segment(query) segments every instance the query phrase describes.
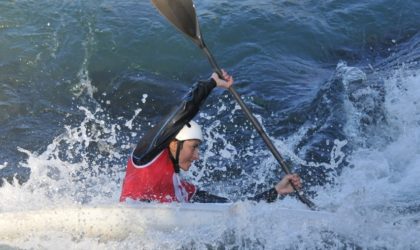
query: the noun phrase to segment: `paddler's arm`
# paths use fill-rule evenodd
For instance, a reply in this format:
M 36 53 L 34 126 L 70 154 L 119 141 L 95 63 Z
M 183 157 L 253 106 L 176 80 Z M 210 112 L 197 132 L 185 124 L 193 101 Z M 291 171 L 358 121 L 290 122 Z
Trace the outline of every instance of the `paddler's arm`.
M 230 200 L 224 197 L 217 196 L 209 193 L 205 191 L 199 190 L 194 194 L 194 195 L 191 200 L 191 202 L 204 203 L 226 203 L 230 202 Z
M 146 133 L 137 145 L 133 153 L 133 160 L 136 165 L 145 165 L 156 157 L 163 149 L 167 148 L 170 142 L 187 122 L 189 122 L 198 112 L 201 106 L 211 92 L 216 86 L 224 88 L 228 87 L 227 85 L 230 81 L 229 87 L 233 81 L 232 77 L 228 75 L 225 72 L 225 78 L 229 81 L 225 81 L 219 78 L 217 74 L 213 73 L 209 81 L 200 81 L 193 86 L 190 90 L 183 98 L 181 104 L 153 128 Z
M 301 187 L 301 180 L 299 176 L 295 174 L 290 174 L 285 176 L 272 188 L 266 191 L 256 195 L 257 196 L 246 198 L 250 200 L 258 202 L 263 201 L 270 203 L 276 201 L 279 195 L 286 195 L 295 191 L 291 183 L 298 189 L 302 188 Z M 205 191 L 199 190 L 194 194 L 190 202 L 207 203 L 226 203 L 231 202 L 229 199 L 211 194 Z
M 298 189 L 302 188 L 301 187 L 301 180 L 299 176 L 295 174 L 291 174 L 284 176 L 274 187 L 262 193 L 256 195 L 256 196 L 247 199 L 259 202 L 261 201 L 272 202 L 276 201 L 280 194 L 281 195 L 286 195 L 291 193 L 294 192 L 294 187 L 293 189 L 292 183 Z

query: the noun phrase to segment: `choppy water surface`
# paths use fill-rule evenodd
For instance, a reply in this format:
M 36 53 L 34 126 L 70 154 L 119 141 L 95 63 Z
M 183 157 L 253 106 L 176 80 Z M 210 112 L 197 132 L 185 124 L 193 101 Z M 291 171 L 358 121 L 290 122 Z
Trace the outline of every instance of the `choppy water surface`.
M 163 248 L 304 249 L 310 248 L 373 249 L 416 249 L 420 244 L 420 129 L 420 64 L 420 4 L 416 1 L 371 1 L 367 4 L 338 1 L 195 1 L 204 38 L 221 66 L 229 71 L 236 79 L 236 89 L 263 125 L 277 147 L 292 167 L 305 181 L 305 191 L 322 210 L 333 212 L 336 222 L 331 228 L 313 225 L 303 232 L 286 232 L 287 221 L 270 221 L 271 205 L 245 206 L 249 213 L 261 212 L 260 220 L 245 216 L 241 225 L 216 237 L 202 237 L 199 232 L 177 232 L 172 235 L 159 234 L 102 243 L 90 238 L 74 239 L 60 236 L 3 243 L 8 246 L 26 248 L 61 248 L 63 241 L 76 248 L 136 248 L 155 249 Z M 196 80 L 209 77 L 211 71 L 206 59 L 196 47 L 166 22 L 147 1 L 77 1 L 0 1 L 0 174 L 2 186 L 0 190 L 0 212 L 33 210 L 48 207 L 67 207 L 75 204 L 92 205 L 117 203 L 128 154 L 141 135 L 173 107 Z M 270 187 L 283 174 L 277 163 L 227 92 L 215 90 L 196 119 L 204 126 L 207 142 L 202 148 L 201 159 L 185 176 L 206 189 L 237 200 Z M 298 209 L 306 208 L 293 198 L 287 198 L 274 205 Z M 218 222 L 208 222 L 216 231 Z

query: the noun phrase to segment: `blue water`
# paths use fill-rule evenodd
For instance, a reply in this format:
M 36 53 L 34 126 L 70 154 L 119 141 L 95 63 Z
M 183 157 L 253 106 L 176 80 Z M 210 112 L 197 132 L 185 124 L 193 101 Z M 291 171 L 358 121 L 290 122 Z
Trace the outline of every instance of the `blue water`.
M 292 169 L 304 178 L 304 192 L 323 210 L 334 212 L 351 219 L 340 221 L 345 226 L 328 230 L 321 228 L 276 241 L 275 234 L 256 239 L 260 247 L 298 249 L 310 248 L 415 249 L 420 245 L 420 183 L 420 91 L 418 87 L 420 82 L 420 1 L 378 1 L 363 3 L 352 1 L 214 1 L 202 0 L 195 3 L 204 39 L 220 65 L 234 76 L 236 90 L 259 120 Z M 0 1 L 0 179 L 0 211 L 31 210 L 46 206 L 65 207 L 69 204 L 112 204 L 117 202 L 127 157 L 142 134 L 178 103 L 182 96 L 195 81 L 209 77 L 211 69 L 205 57 L 193 43 L 177 31 L 146 1 L 65 1 L 40 0 L 36 1 Z M 215 90 L 195 119 L 204 126 L 207 141 L 201 150 L 201 158 L 185 176 L 208 190 L 237 200 L 270 187 L 283 174 L 280 167 L 227 91 Z M 242 241 L 250 236 L 238 233 L 237 241 L 201 242 L 181 241 L 174 245 L 186 248 L 250 248 Z M 279 201 L 290 208 L 305 208 L 292 197 Z M 166 241 L 162 245 L 146 244 L 144 248 L 168 246 Z M 100 244 L 99 248 L 112 248 L 116 246 Z M 43 247 L 60 243 L 53 240 Z M 8 245 L 29 247 L 16 242 Z

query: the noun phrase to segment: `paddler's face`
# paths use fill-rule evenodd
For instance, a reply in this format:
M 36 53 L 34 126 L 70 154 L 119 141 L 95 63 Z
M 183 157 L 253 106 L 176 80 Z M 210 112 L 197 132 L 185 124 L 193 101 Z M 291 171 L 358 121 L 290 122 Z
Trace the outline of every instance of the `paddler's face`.
M 187 171 L 188 171 L 191 166 L 192 162 L 199 159 L 199 147 L 202 141 L 194 139 L 192 140 L 188 140 L 184 141 L 183 146 L 180 152 L 179 159 L 179 165 L 182 170 Z

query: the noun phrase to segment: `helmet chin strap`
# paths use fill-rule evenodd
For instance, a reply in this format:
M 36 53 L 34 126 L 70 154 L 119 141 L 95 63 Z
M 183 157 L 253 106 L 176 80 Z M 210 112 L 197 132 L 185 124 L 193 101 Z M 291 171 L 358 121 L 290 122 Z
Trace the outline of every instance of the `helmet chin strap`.
M 170 157 L 174 165 L 174 169 L 175 173 L 179 173 L 180 172 L 179 159 L 180 152 L 183 146 L 184 141 L 177 141 L 177 147 L 175 157 L 173 156 L 171 152 L 170 153 Z

